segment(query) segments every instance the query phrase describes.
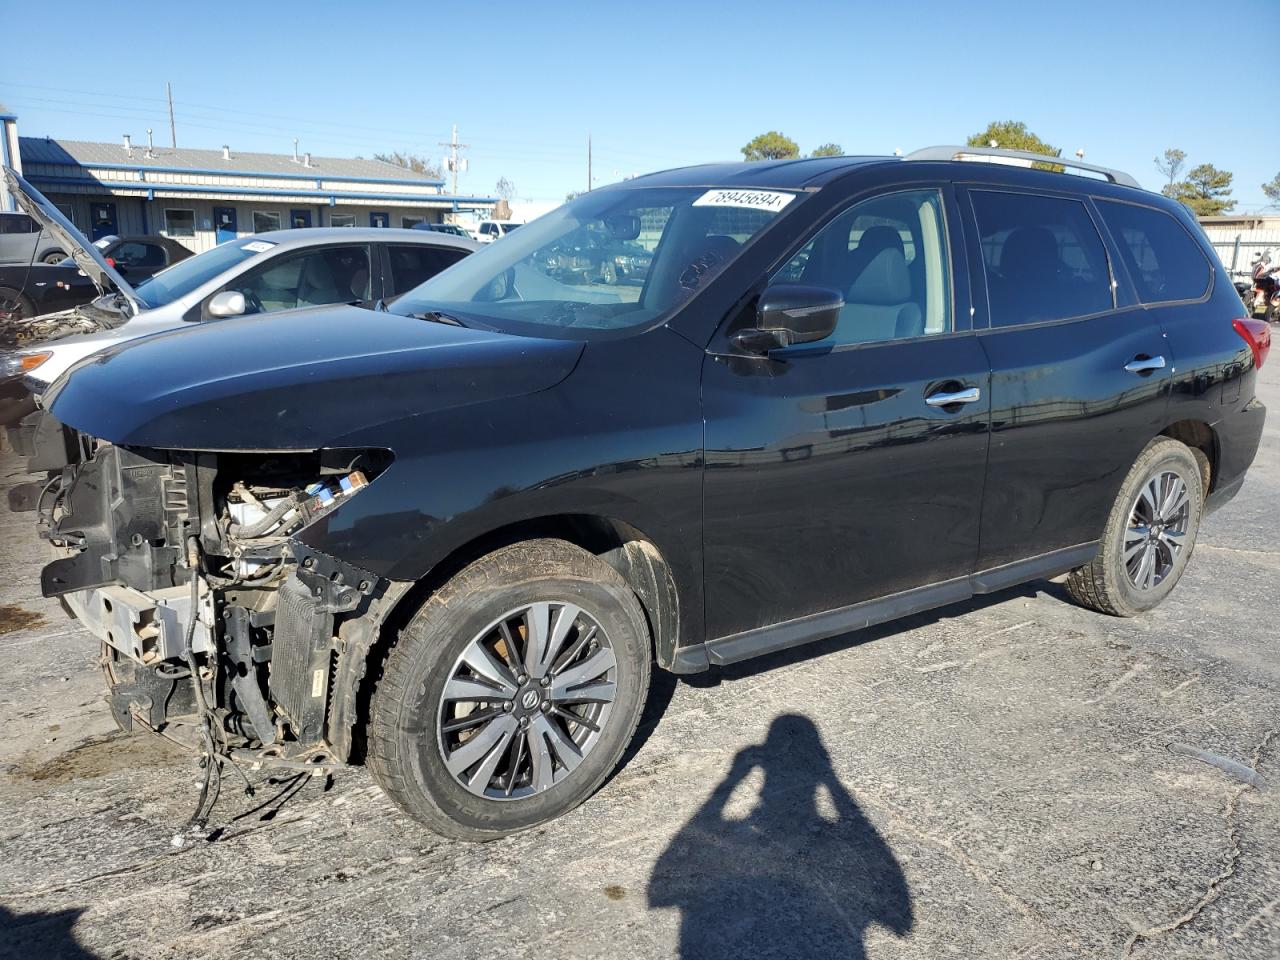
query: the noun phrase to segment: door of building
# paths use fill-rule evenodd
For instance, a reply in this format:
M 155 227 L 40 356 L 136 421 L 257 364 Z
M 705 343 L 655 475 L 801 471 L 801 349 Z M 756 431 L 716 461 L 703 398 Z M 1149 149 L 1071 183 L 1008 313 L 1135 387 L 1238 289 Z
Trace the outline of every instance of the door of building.
M 116 204 L 108 202 L 94 202 L 90 204 L 91 218 L 91 239 L 95 241 L 105 236 L 118 235 Z
M 214 207 L 212 212 L 216 231 L 216 243 L 220 244 L 236 238 L 238 234 L 237 210 L 233 207 Z

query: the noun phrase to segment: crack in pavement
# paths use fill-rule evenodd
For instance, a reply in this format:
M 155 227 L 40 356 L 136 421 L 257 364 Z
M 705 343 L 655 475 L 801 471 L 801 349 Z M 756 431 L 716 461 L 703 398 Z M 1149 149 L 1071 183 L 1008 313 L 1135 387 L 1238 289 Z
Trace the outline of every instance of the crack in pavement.
M 1223 813 L 1230 847 L 1224 868 L 1210 881 L 1204 893 L 1194 905 L 1177 917 L 1163 924 L 1134 932 L 1125 943 L 1121 956 L 1122 960 L 1128 960 L 1139 942 L 1165 936 L 1195 921 L 1205 908 L 1218 897 L 1222 885 L 1235 874 L 1241 855 L 1241 848 L 1238 830 L 1234 821 L 1237 804 L 1242 795 L 1255 787 L 1245 784 L 1234 790 L 1229 797 Z M 1280 730 L 1274 729 L 1267 732 L 1254 751 L 1252 758 L 1252 769 L 1256 772 L 1261 760 L 1262 755 Z

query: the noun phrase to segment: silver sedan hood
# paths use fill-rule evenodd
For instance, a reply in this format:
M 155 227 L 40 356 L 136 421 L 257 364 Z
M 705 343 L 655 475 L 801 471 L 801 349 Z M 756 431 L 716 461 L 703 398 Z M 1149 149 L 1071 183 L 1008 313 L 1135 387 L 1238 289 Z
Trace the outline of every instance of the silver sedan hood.
M 3 171 L 6 186 L 21 210 L 39 223 L 42 228 L 62 244 L 79 269 L 104 293 L 113 288 L 119 291 L 130 303 L 135 314 L 143 309 L 134 290 L 101 254 L 53 204 L 14 170 L 6 166 Z

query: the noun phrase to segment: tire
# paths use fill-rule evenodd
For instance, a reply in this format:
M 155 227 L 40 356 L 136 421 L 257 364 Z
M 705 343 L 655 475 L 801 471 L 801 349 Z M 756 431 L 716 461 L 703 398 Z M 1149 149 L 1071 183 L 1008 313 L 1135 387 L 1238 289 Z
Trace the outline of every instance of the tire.
M 615 768 L 639 722 L 649 687 L 651 647 L 646 618 L 634 593 L 618 573 L 591 554 L 562 540 L 538 539 L 502 548 L 465 568 L 425 601 L 389 652 L 373 692 L 368 733 L 368 765 L 380 786 L 404 811 L 441 835 L 468 840 L 496 839 L 543 823 L 570 811 L 593 793 Z M 562 632 L 563 644 L 547 656 L 541 669 L 524 638 L 541 635 L 553 639 Z M 446 694 L 446 686 L 454 692 L 493 689 L 491 696 L 473 703 Z M 489 718 L 470 729 L 446 730 L 482 713 Z M 611 702 L 572 702 L 608 689 Z M 582 716 L 587 725 L 564 720 L 562 709 Z M 545 604 L 541 630 L 529 626 Z M 502 690 L 480 678 L 501 675 Z M 536 742 L 544 745 L 535 767 L 533 754 Z M 596 668 L 611 661 L 612 665 L 607 674 L 596 674 Z M 475 652 L 479 644 L 490 654 L 487 660 Z M 473 740 L 483 752 L 462 749 Z M 483 675 L 469 664 L 482 663 Z
M 66 254 L 59 250 L 47 251 L 42 257 L 41 262 L 47 265 L 55 265 L 60 263 L 67 258 Z
M 35 308 L 33 302 L 24 294 L 13 288 L 0 286 L 0 320 L 29 318 L 35 315 Z M 16 308 L 16 315 L 10 313 Z
M 1202 454 L 1171 438 L 1158 437 L 1147 446 L 1127 474 L 1107 520 L 1098 555 L 1093 561 L 1070 572 L 1066 586 L 1073 599 L 1083 606 L 1113 616 L 1132 617 L 1156 607 L 1175 587 L 1192 555 L 1203 510 L 1208 465 Z M 1185 492 L 1185 508 L 1173 509 L 1173 500 L 1178 499 L 1173 477 Z M 1149 505 L 1158 500 L 1154 513 Z M 1146 566 L 1148 554 L 1152 558 L 1150 567 Z M 1132 552 L 1126 561 L 1126 547 Z

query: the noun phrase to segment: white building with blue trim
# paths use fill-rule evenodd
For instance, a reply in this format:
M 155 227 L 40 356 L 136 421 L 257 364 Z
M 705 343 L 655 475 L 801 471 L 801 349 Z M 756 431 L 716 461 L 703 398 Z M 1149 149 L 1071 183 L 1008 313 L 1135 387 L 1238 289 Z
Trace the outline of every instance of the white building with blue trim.
M 489 216 L 497 200 L 490 197 L 453 196 L 444 192 L 444 182 L 380 160 L 237 152 L 225 146 L 220 150 L 177 149 L 133 143 L 127 136 L 116 144 L 18 136 L 17 118 L 0 104 L 0 159 L 14 168 L 64 212 L 92 240 L 108 235 L 157 234 L 168 236 L 198 252 L 235 237 L 281 228 L 316 226 L 377 226 L 410 227 L 418 223 Z M 13 209 L 12 198 L 0 194 L 0 208 Z

